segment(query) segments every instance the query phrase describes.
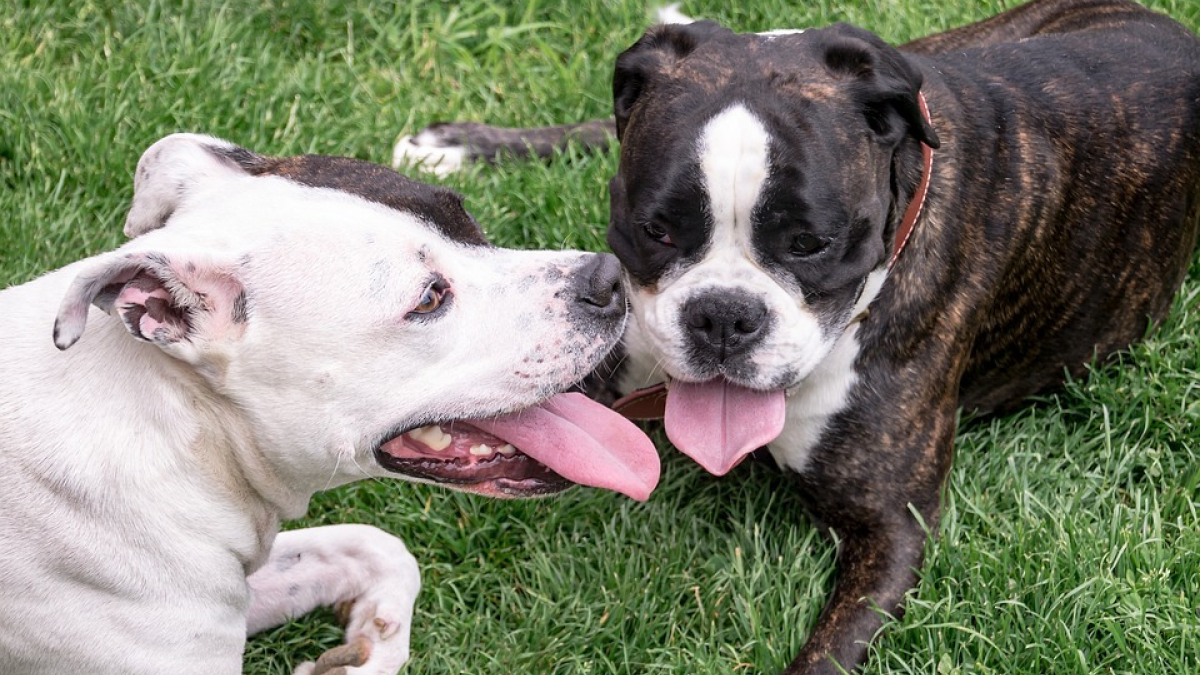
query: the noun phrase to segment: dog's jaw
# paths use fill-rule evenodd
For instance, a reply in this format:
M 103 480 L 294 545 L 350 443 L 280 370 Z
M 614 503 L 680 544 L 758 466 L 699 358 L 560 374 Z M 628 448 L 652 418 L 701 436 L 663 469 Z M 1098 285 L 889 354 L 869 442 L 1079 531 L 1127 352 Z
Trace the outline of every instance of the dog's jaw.
M 463 422 L 427 425 L 400 435 L 381 444 L 374 456 L 383 469 L 420 480 L 452 485 L 457 489 L 498 497 L 513 497 L 547 495 L 559 492 L 571 487 L 572 483 L 517 449 L 514 445 Z
M 612 410 L 577 393 L 559 394 L 535 405 L 490 418 L 454 421 L 426 426 L 394 437 L 380 445 L 374 455 L 385 469 L 414 477 L 444 483 L 465 490 L 493 496 L 532 496 L 560 491 L 576 483 L 615 490 L 644 502 L 658 480 L 659 466 L 655 449 L 647 437 L 631 423 Z

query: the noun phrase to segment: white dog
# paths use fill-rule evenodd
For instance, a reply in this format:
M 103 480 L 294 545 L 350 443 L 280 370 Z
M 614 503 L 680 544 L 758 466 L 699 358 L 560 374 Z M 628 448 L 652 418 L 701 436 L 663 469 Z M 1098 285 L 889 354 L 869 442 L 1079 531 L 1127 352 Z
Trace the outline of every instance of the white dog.
M 246 635 L 327 604 L 347 609 L 347 645 L 296 671 L 392 674 L 408 659 L 412 606 L 420 584 L 417 565 L 400 540 L 371 527 L 346 525 L 277 533 L 281 519 L 301 516 L 314 492 L 366 477 L 395 476 L 499 496 L 546 495 L 578 482 L 645 498 L 658 480 L 658 455 L 645 435 L 604 408 L 564 389 L 586 376 L 622 334 L 626 310 L 613 257 L 573 252 L 516 252 L 489 247 L 458 196 L 362 161 L 312 156 L 273 160 L 206 136 L 173 135 L 151 146 L 138 164 L 126 245 L 0 293 L 0 659 L 3 675 L 240 674 Z

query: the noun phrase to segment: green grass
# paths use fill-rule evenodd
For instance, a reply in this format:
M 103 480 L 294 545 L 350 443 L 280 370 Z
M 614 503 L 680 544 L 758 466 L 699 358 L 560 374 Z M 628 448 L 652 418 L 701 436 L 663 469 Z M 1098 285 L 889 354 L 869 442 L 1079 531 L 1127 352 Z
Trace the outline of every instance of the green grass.
M 136 158 L 154 140 L 178 129 L 211 133 L 270 154 L 321 152 L 387 162 L 395 137 L 439 119 L 463 118 L 506 124 L 552 123 L 607 113 L 611 61 L 645 26 L 647 6 L 627 0 L 403 2 L 310 1 L 133 3 L 4 1 L 0 3 L 0 286 L 18 283 L 71 260 L 118 245 Z M 1114 365 L 1009 418 L 963 425 L 941 528 L 905 616 L 873 644 L 871 673 L 1200 673 L 1200 267 L 1197 263 L 1165 327 Z M 375 523 L 403 537 L 423 565 L 424 583 L 415 629 L 410 673 L 748 673 L 778 671 L 801 645 L 832 582 L 832 546 L 808 524 L 787 481 L 761 466 L 744 466 L 719 481 L 668 450 L 662 486 L 646 505 L 585 488 L 545 502 L 498 502 L 397 482 L 354 485 L 317 497 L 304 524 L 348 521 Z M 566 162 L 480 168 L 450 179 L 497 243 L 523 247 L 602 247 L 612 157 L 571 157 Z M 977 1 L 889 0 L 704 2 L 684 8 L 746 30 L 851 20 L 898 41 L 988 15 L 999 7 Z M 280 673 L 340 641 L 340 632 L 326 612 L 253 639 L 245 660 L 250 674 Z M 1200 29 L 1200 2 L 1159 0 L 1151 4 Z

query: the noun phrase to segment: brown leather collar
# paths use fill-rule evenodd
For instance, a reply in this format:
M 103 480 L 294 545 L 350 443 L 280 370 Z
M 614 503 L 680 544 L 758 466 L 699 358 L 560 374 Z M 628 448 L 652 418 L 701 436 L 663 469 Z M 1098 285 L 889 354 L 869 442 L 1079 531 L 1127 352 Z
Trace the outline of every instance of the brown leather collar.
M 896 232 L 893 254 L 889 265 L 889 269 L 894 265 L 906 244 L 923 209 L 927 194 L 932 170 L 933 152 L 931 147 L 922 142 L 923 167 L 921 179 L 917 189 L 907 207 L 902 220 Z M 932 124 L 923 92 L 918 92 L 918 101 L 921 113 L 927 122 Z
M 667 391 L 665 383 L 660 383 L 649 387 L 639 389 L 615 401 L 612 406 L 613 410 L 631 420 L 653 420 L 662 419 L 665 414 Z
M 909 239 L 916 223 L 922 212 L 928 190 L 932 169 L 933 149 L 922 142 L 923 168 L 920 182 L 906 209 L 902 220 L 896 232 L 893 253 L 888 266 L 889 271 L 896 262 Z M 649 387 L 636 390 L 613 403 L 612 408 L 627 418 L 633 420 L 652 420 L 661 419 L 665 413 L 667 390 L 665 383 L 660 383 Z M 926 121 L 932 124 L 924 94 L 918 91 L 918 101 L 921 112 Z M 867 317 L 869 311 L 865 310 L 850 322 L 858 323 Z

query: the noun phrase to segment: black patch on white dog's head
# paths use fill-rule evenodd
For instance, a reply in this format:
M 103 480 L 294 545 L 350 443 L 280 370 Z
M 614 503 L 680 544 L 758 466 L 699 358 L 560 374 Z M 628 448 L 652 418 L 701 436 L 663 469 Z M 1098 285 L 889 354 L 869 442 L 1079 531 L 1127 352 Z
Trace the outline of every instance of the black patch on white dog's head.
M 245 175 L 282 177 L 305 186 L 338 190 L 417 217 L 451 240 L 468 245 L 488 246 L 481 228 L 464 208 L 461 196 L 451 190 L 410 180 L 389 168 L 356 159 L 315 155 L 277 158 L 265 156 L 215 137 L 183 133 L 167 136 L 155 143 L 143 153 L 135 173 L 133 202 L 126 220 L 125 233 L 132 237 L 163 227 L 190 197 L 212 181 Z
M 361 160 L 342 157 L 311 155 L 277 158 L 259 156 L 241 148 L 213 148 L 215 152 L 236 163 L 249 174 L 279 176 L 310 187 L 336 189 L 403 212 L 413 214 L 437 228 L 446 237 L 457 242 L 475 245 L 488 245 L 482 229 L 464 208 L 462 197 L 452 190 L 411 180 L 389 168 Z

